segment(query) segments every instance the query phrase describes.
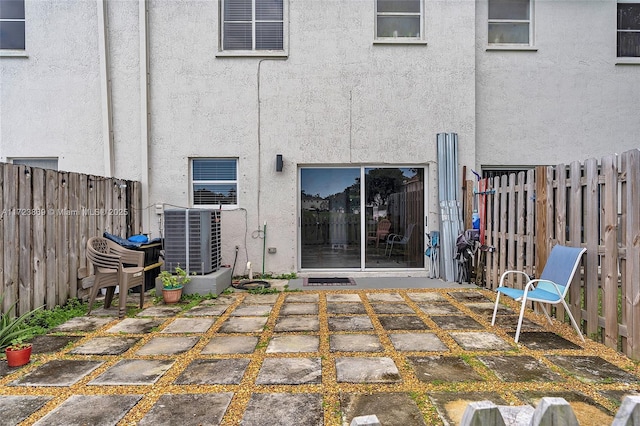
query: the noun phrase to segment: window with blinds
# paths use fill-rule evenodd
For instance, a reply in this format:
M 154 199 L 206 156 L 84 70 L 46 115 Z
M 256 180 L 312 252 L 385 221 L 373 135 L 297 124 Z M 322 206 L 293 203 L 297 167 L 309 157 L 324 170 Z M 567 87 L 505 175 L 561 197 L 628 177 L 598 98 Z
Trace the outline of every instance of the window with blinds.
M 283 51 L 284 15 L 283 0 L 222 0 L 223 17 L 222 22 L 222 41 L 223 51 Z
M 0 49 L 21 50 L 25 50 L 25 4 L 24 0 L 0 0 Z
M 194 206 L 230 206 L 234 207 L 238 205 L 237 159 L 208 159 L 192 159 L 191 167 L 192 171 L 192 194 Z
M 376 0 L 376 39 L 420 39 L 423 19 L 423 0 Z

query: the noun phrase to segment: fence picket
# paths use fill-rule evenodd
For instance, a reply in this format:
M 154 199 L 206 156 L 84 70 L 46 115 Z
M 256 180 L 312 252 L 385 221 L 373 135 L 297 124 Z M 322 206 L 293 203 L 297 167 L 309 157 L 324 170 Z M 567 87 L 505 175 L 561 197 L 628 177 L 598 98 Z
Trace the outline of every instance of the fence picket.
M 56 252 L 57 222 L 55 212 L 58 207 L 58 173 L 51 170 L 45 170 L 46 185 L 45 200 L 47 210 L 47 214 L 45 222 L 46 230 L 45 237 L 46 271 L 47 282 L 46 285 L 46 308 L 51 309 L 57 305 L 58 278 L 56 259 Z
M 626 314 L 627 337 L 626 354 L 636 360 L 640 359 L 640 150 L 634 150 L 622 154 L 624 167 L 625 183 L 624 188 L 625 202 L 623 206 L 623 216 L 625 216 L 625 226 L 623 230 L 625 246 L 625 254 L 624 265 L 625 275 L 623 303 Z
M 19 238 L 18 243 L 19 257 L 17 260 L 19 273 L 18 284 L 18 292 L 19 312 L 27 312 L 33 304 L 32 270 L 33 271 L 31 264 L 32 260 L 31 244 L 32 246 L 32 197 L 31 174 L 31 168 L 27 166 L 18 166 L 18 212 L 17 221 L 19 229 Z
M 603 191 L 604 195 L 602 204 L 604 212 L 604 219 L 602 223 L 604 230 L 603 234 L 604 244 L 604 254 L 601 263 L 602 268 L 603 310 L 605 319 L 604 330 L 604 342 L 607 346 L 616 348 L 618 341 L 618 311 L 617 307 L 618 297 L 618 249 L 617 232 L 618 206 L 616 158 L 612 155 L 602 158 L 601 166 L 604 177 Z
M 33 208 L 36 213 L 32 218 L 33 232 L 33 307 L 39 307 L 45 304 L 46 298 L 46 254 L 45 250 L 46 236 L 46 210 L 45 187 L 45 170 L 38 168 L 32 168 L 32 175 Z
M 18 167 L 5 166 L 4 171 L 4 186 L 5 188 L 3 196 L 4 216 L 4 240 L 11 243 L 5 244 L 4 257 L 4 270 L 2 294 L 3 294 L 3 308 L 5 312 L 17 302 L 18 294 L 19 264 L 18 263 L 19 257 L 15 242 L 19 241 L 18 214 Z
M 585 160 L 585 172 L 586 176 L 585 185 L 584 214 L 585 219 L 584 226 L 584 236 L 587 248 L 585 270 L 586 281 L 585 290 L 585 296 L 587 311 L 586 332 L 592 339 L 598 332 L 598 308 L 599 298 L 598 271 L 599 257 L 598 253 L 599 239 L 598 217 L 600 208 L 598 204 L 598 167 L 596 159 L 591 159 Z

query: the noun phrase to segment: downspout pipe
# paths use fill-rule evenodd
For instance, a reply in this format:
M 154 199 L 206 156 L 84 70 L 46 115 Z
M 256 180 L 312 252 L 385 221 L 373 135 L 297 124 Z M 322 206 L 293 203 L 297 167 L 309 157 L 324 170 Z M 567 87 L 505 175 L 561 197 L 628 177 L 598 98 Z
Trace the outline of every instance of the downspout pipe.
M 140 81 L 140 170 L 141 205 L 144 213 L 141 215 L 142 223 L 142 229 L 148 232 L 150 229 L 150 221 L 149 212 L 144 208 L 149 205 L 149 149 L 150 127 L 149 100 L 149 57 L 148 52 L 149 48 L 148 35 L 148 0 L 139 0 L 139 59 Z
M 100 81 L 102 108 L 102 133 L 103 137 L 104 173 L 106 177 L 113 177 L 114 173 L 114 154 L 112 115 L 111 88 L 111 79 L 109 70 L 110 66 L 109 59 L 108 30 L 107 13 L 107 0 L 97 0 L 97 6 L 98 31 L 99 45 Z

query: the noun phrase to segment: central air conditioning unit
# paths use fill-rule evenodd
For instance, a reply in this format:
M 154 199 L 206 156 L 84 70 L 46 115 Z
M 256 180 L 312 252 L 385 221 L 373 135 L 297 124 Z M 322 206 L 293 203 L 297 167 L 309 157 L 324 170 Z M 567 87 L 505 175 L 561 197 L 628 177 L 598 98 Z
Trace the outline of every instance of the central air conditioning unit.
M 200 209 L 166 209 L 164 213 L 164 222 L 165 234 L 164 238 L 165 252 L 165 268 L 174 274 L 177 265 L 191 273 L 206 274 L 217 271 L 221 265 L 220 211 Z

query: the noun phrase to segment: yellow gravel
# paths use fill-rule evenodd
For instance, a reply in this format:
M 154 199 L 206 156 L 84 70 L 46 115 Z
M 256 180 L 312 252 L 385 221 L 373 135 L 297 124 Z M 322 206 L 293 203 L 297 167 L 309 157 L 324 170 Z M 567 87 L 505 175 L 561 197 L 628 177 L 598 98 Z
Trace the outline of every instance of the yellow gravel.
M 357 290 L 305 291 L 305 294 L 319 294 L 319 333 L 298 332 L 289 334 L 317 334 L 319 338 L 319 351 L 310 353 L 272 354 L 265 353 L 281 308 L 287 296 L 301 293 L 280 293 L 262 332 L 249 334 L 243 333 L 225 335 L 259 336 L 258 348 L 251 354 L 225 355 L 202 355 L 201 351 L 228 318 L 233 310 L 243 302 L 248 293 L 235 293 L 236 300 L 189 351 L 175 356 L 139 356 L 134 354 L 172 322 L 175 318 L 168 319 L 157 329 L 142 335 L 133 335 L 141 340 L 121 356 L 86 356 L 69 354 L 70 350 L 98 336 L 113 336 L 105 331 L 120 321 L 116 319 L 92 333 L 65 333 L 84 335 L 77 343 L 54 354 L 34 355 L 31 364 L 0 379 L 0 395 L 47 395 L 53 398 L 21 424 L 30 426 L 73 394 L 88 395 L 105 394 L 136 394 L 144 396 L 124 417 L 119 425 L 135 425 L 151 408 L 163 394 L 230 392 L 234 394 L 222 421 L 222 425 L 238 425 L 252 394 L 265 392 L 320 393 L 323 397 L 324 425 L 341 425 L 340 394 L 344 392 L 362 393 L 403 392 L 409 394 L 421 411 L 427 425 L 443 424 L 428 396 L 429 392 L 495 392 L 511 405 L 523 405 L 516 395 L 520 391 L 535 391 L 548 392 L 572 390 L 582 393 L 612 412 L 617 410 L 616 404 L 599 394 L 599 390 L 634 390 L 620 383 L 586 384 L 558 368 L 544 356 L 549 353 L 598 356 L 635 375 L 640 376 L 639 365 L 613 350 L 589 340 L 583 345 L 568 324 L 547 324 L 544 316 L 528 311 L 528 318 L 570 341 L 582 346 L 583 350 L 560 350 L 546 351 L 532 350 L 520 345 L 508 351 L 481 351 L 473 352 L 462 349 L 450 335 L 448 330 L 441 330 L 406 293 L 436 292 L 444 296 L 448 302 L 483 325 L 487 330 L 512 343 L 513 339 L 507 333 L 511 331 L 498 327 L 492 327 L 486 318 L 475 313 L 448 294 L 455 289 L 395 289 L 391 290 Z M 444 355 L 439 352 L 397 352 L 393 346 L 388 333 L 381 325 L 367 296 L 373 293 L 398 293 L 449 349 L 446 356 L 463 356 L 484 380 L 458 383 L 426 383 L 418 380 L 408 360 L 411 356 Z M 383 353 L 330 352 L 329 334 L 348 334 L 348 332 L 329 333 L 326 295 L 338 293 L 358 294 L 372 322 L 374 330 L 367 333 L 377 335 L 383 347 Z M 268 357 L 297 357 L 302 356 L 322 358 L 322 383 L 313 385 L 289 385 L 267 386 L 254 384 L 263 360 Z M 501 381 L 475 357 L 479 355 L 505 354 L 530 355 L 564 377 L 564 382 L 507 383 Z M 101 360 L 104 364 L 70 387 L 12 387 L 7 384 L 43 364 L 54 359 Z M 143 386 L 87 386 L 87 384 L 122 359 L 172 359 L 176 362 L 155 384 Z M 336 357 L 385 356 L 393 359 L 403 380 L 395 384 L 364 384 L 338 383 L 335 363 Z M 240 385 L 174 385 L 174 381 L 194 359 L 251 358 Z M 602 422 L 602 410 L 595 413 L 591 407 L 577 405 L 581 410 L 580 421 Z M 494 295 L 491 291 L 463 289 L 462 291 L 479 291 L 493 301 Z M 465 407 L 452 405 L 450 414 L 457 416 Z M 515 303 L 504 300 L 514 310 L 519 309 Z M 187 336 L 191 334 L 184 333 L 170 336 Z

